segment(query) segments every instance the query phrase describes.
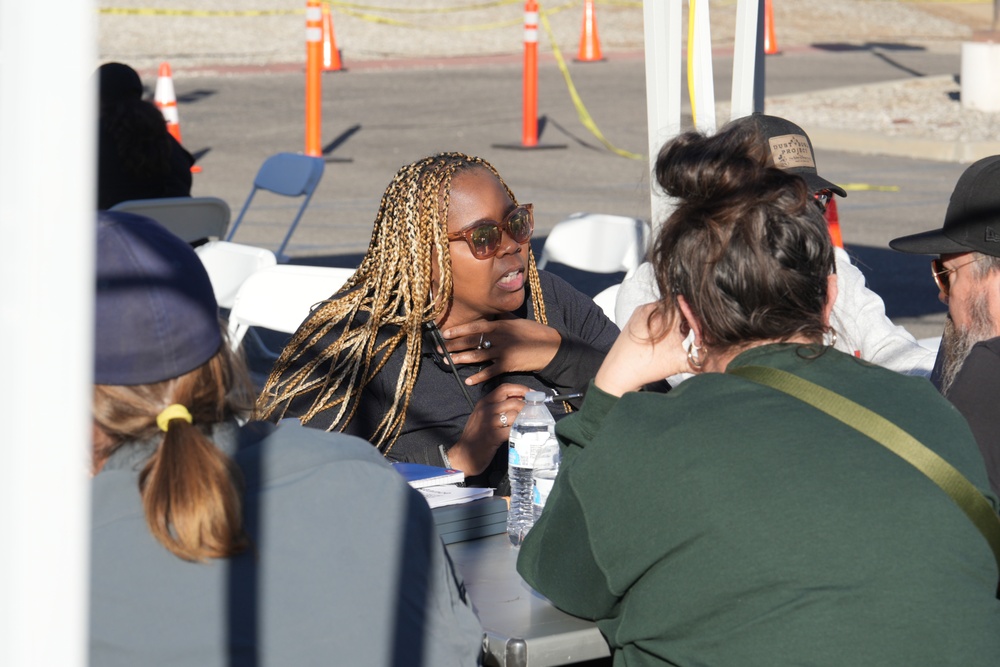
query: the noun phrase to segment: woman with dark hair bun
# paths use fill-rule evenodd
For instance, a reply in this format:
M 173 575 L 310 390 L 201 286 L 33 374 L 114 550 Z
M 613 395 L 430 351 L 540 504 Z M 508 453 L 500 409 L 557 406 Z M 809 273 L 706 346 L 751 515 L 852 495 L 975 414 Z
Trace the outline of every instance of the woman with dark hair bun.
M 635 311 L 598 372 L 580 411 L 556 425 L 563 452 L 562 467 L 543 513 L 521 547 L 517 568 L 527 582 L 566 612 L 596 620 L 614 652 L 614 665 L 996 665 L 1000 659 L 1000 603 L 997 599 L 998 560 L 985 536 L 996 521 L 997 499 L 989 489 L 983 463 L 967 426 L 926 380 L 899 375 L 833 349 L 829 317 L 836 291 L 833 252 L 822 216 L 802 178 L 768 164 L 757 128 L 741 119 L 711 137 L 687 133 L 662 147 L 654 172 L 659 185 L 679 203 L 660 230 L 651 256 L 662 298 Z M 852 403 L 875 424 L 885 419 L 920 441 L 923 453 L 951 466 L 968 491 L 967 510 L 907 460 L 858 430 L 852 415 L 840 419 L 809 404 L 811 392 Z M 644 385 L 681 372 L 696 374 L 666 394 L 639 391 Z

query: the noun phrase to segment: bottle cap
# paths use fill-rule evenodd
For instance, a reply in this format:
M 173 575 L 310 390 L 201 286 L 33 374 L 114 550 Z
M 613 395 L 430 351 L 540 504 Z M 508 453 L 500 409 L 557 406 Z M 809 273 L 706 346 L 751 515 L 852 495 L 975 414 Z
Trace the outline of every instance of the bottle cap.
M 546 396 L 544 392 L 540 391 L 530 391 L 525 394 L 525 401 L 530 402 L 544 402 Z

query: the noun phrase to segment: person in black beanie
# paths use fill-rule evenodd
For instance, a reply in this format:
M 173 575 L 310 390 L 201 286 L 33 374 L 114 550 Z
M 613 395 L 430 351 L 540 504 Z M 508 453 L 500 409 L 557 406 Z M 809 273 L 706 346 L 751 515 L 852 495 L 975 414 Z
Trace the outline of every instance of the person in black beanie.
M 108 209 L 122 201 L 167 197 L 190 196 L 192 184 L 191 168 L 196 160 L 168 131 L 163 116 L 154 104 L 142 99 L 143 87 L 138 73 L 128 65 L 112 62 L 100 66 L 96 74 L 99 91 L 98 152 L 98 209 Z

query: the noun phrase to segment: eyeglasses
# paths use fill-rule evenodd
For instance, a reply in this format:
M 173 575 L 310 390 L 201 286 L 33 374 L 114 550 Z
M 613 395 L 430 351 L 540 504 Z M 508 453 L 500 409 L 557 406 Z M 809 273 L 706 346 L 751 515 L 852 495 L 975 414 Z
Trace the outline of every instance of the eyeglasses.
M 456 241 L 463 239 L 467 242 L 472 253 L 477 259 L 484 260 L 495 256 L 500 249 L 502 242 L 502 237 L 504 230 L 517 244 L 523 244 L 530 240 L 533 232 L 534 223 L 533 218 L 533 205 L 529 203 L 518 206 L 507 215 L 502 222 L 483 221 L 471 227 L 447 235 L 448 241 Z
M 829 190 L 824 189 L 814 193 L 814 200 L 822 212 L 825 213 L 830 201 L 833 197 L 833 193 Z
M 972 264 L 979 261 L 985 257 L 981 256 L 953 268 L 946 268 L 940 258 L 936 258 L 931 261 L 932 275 L 936 284 L 945 297 L 949 297 L 950 285 L 950 274 L 965 266 Z

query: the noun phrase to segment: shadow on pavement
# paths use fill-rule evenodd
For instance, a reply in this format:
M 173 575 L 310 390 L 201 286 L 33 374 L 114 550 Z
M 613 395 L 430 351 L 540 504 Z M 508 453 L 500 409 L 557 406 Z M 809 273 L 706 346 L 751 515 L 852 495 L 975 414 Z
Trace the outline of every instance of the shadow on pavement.
M 908 318 L 947 312 L 947 307 L 937 299 L 938 292 L 931 276 L 930 256 L 904 254 L 885 248 L 850 245 L 846 249 L 856 264 L 866 276 L 868 287 L 881 296 L 885 303 L 887 315 L 891 318 Z

